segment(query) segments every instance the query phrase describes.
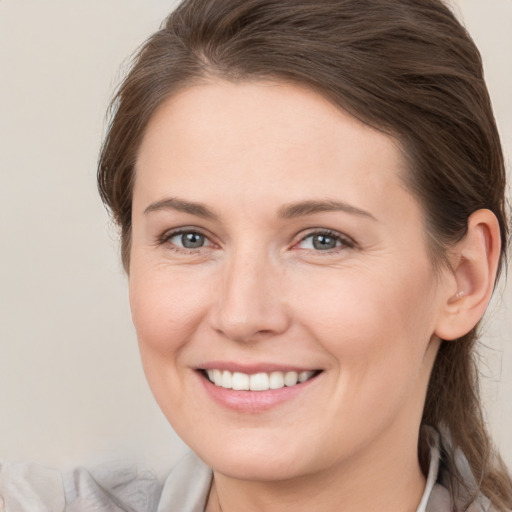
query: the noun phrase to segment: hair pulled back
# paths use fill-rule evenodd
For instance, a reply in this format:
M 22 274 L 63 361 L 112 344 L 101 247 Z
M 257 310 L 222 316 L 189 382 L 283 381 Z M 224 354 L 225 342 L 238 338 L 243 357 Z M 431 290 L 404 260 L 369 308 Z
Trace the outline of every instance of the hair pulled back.
M 432 259 L 436 265 L 442 264 L 447 249 L 465 236 L 469 215 L 484 207 L 494 212 L 500 224 L 503 250 L 499 265 L 503 267 L 508 231 L 505 196 L 505 168 L 500 142 L 484 80 L 480 54 L 466 31 L 440 0 L 184 0 L 140 50 L 112 105 L 112 120 L 99 160 L 98 181 L 100 194 L 121 229 L 122 260 L 129 270 L 132 193 L 137 152 L 147 125 L 156 108 L 177 90 L 211 77 L 233 80 L 276 80 L 300 84 L 312 88 L 365 123 L 398 139 L 410 166 L 406 184 L 422 205 Z M 478 374 L 474 358 L 477 328 L 455 342 L 442 342 L 430 380 L 422 422 L 434 426 L 444 425 L 451 434 L 454 449 L 462 449 L 483 492 L 498 511 L 512 509 L 512 482 L 498 455 L 494 454 L 483 420 L 478 391 Z M 444 454 L 450 467 L 454 452 Z M 462 480 L 456 467 L 451 468 L 455 476 Z

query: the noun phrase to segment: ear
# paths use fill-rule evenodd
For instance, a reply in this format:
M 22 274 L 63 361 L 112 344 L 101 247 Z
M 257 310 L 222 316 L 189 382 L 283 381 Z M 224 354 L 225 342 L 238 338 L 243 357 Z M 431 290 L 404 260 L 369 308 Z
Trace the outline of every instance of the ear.
M 449 259 L 453 278 L 447 287 L 445 296 L 441 305 L 442 309 L 436 329 L 436 335 L 445 340 L 453 340 L 464 336 L 476 325 L 483 315 L 490 300 L 494 287 L 501 247 L 500 228 L 496 217 L 490 210 L 482 209 L 473 213 L 468 220 L 468 229 L 466 235 L 450 252 Z

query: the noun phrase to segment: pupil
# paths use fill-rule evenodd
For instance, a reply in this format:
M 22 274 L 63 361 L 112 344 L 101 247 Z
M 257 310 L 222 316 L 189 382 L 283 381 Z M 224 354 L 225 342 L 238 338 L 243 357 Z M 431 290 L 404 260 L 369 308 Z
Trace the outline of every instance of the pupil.
M 315 249 L 321 250 L 325 250 L 332 249 L 336 247 L 336 239 L 332 237 L 324 235 L 318 235 L 313 238 L 313 245 Z
M 184 247 L 190 249 L 202 247 L 204 244 L 204 236 L 200 234 L 196 233 L 187 233 L 182 236 L 182 243 Z

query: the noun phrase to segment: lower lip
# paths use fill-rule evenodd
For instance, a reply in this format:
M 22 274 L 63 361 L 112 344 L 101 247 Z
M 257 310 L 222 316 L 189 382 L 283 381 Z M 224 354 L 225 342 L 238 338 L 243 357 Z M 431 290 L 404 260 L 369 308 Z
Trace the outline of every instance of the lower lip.
M 262 391 L 240 391 L 217 386 L 208 380 L 201 372 L 197 372 L 199 378 L 206 391 L 215 402 L 225 407 L 239 412 L 250 413 L 255 413 L 264 411 L 294 399 L 307 391 L 310 387 L 320 376 L 320 374 L 302 383 L 291 386 L 278 389 Z

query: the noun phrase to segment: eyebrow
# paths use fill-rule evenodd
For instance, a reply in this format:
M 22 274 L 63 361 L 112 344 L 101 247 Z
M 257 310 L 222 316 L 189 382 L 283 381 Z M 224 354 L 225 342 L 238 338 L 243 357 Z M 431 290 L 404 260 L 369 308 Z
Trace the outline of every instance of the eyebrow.
M 324 212 L 341 211 L 350 214 L 366 217 L 376 221 L 377 219 L 369 212 L 340 201 L 328 200 L 314 200 L 310 201 L 304 201 L 282 206 L 279 211 L 279 215 L 281 218 L 290 219 Z
M 192 202 L 176 198 L 167 198 L 150 204 L 144 211 L 145 216 L 146 215 L 152 212 L 163 210 L 174 210 L 190 214 L 196 216 L 208 219 L 216 220 L 219 217 L 211 210 L 202 203 Z
M 325 212 L 341 211 L 349 214 L 361 216 L 377 220 L 371 213 L 343 202 L 331 200 L 308 200 L 289 204 L 281 207 L 278 212 L 279 217 L 285 219 L 290 219 Z M 220 217 L 205 205 L 201 203 L 188 201 L 177 198 L 167 198 L 150 204 L 144 211 L 145 215 L 155 211 L 166 210 L 174 210 L 200 217 L 213 220 L 217 220 Z

